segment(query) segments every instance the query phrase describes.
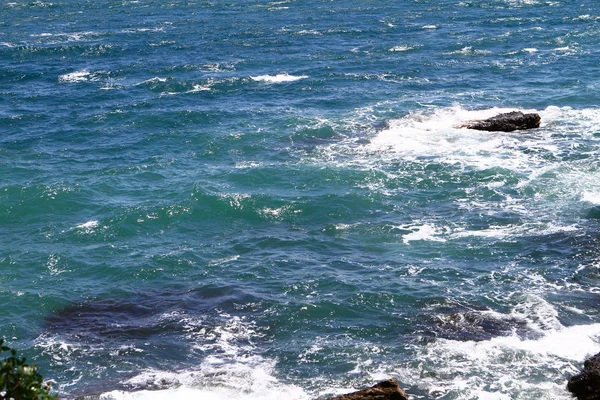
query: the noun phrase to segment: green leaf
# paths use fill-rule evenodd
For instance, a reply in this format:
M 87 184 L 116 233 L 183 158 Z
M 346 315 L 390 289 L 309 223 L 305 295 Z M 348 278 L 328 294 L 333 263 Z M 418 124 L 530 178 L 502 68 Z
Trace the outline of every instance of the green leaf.
M 51 387 L 49 383 L 44 383 L 42 377 L 37 371 L 37 366 L 27 364 L 25 357 L 18 358 L 16 350 L 3 346 L 4 339 L 0 339 L 0 351 L 10 351 L 10 356 L 0 361 L 0 400 L 7 400 L 11 399 L 20 400 L 57 400 L 57 395 L 50 394 Z

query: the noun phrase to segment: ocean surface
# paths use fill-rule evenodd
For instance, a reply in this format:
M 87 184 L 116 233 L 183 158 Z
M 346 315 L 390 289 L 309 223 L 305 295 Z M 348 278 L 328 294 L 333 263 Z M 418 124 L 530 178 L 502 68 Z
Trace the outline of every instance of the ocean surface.
M 600 350 L 600 3 L 595 0 L 281 0 L 168 0 L 2 0 L 0 8 L 0 336 L 38 366 L 62 399 L 144 400 L 173 399 L 239 400 L 262 399 L 312 400 L 371 385 L 383 378 L 396 378 L 412 399 L 567 400 L 566 380 L 579 371 L 585 358 Z M 462 122 L 512 110 L 540 113 L 542 128 L 528 132 L 490 133 L 456 128 Z

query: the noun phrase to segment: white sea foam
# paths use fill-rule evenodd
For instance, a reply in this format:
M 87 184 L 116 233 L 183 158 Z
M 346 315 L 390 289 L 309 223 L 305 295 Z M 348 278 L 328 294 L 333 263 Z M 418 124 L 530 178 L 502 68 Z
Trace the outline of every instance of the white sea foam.
M 180 92 L 162 92 L 161 91 L 160 96 L 170 96 L 177 95 L 194 93 L 206 91 L 211 91 L 212 89 L 210 85 L 204 85 L 194 84 L 192 88 L 192 89 Z
M 422 29 L 437 29 L 437 26 L 435 25 L 426 25 L 422 26 Z
M 192 88 L 188 91 L 185 93 L 192 93 L 204 91 L 209 91 L 211 90 L 211 86 L 209 85 L 204 85 L 194 84 Z
M 456 229 L 450 234 L 450 238 L 478 237 L 495 238 L 507 238 L 520 237 L 532 235 L 548 235 L 563 232 L 574 232 L 580 229 L 578 226 L 574 225 L 562 226 L 539 222 L 535 223 L 527 223 L 518 225 L 498 226 L 491 226 L 487 229 L 475 230 L 470 230 Z M 527 208 L 522 211 L 527 213 Z
M 511 355 L 516 356 L 521 352 L 526 359 L 530 357 L 534 358 L 538 356 L 581 362 L 587 357 L 600 351 L 600 345 L 597 340 L 600 335 L 600 324 L 593 324 L 589 325 L 581 325 L 565 328 L 550 331 L 539 339 L 522 339 L 516 335 L 496 337 L 486 341 L 460 341 L 441 339 L 430 346 L 429 351 L 448 351 L 468 362 L 489 362 L 501 368 L 511 368 L 511 365 L 501 365 L 502 355 L 507 356 Z M 543 362 L 539 365 L 549 364 Z
M 501 336 L 482 341 L 463 341 L 439 339 L 419 350 L 417 357 L 419 362 L 408 367 L 380 368 L 374 375 L 396 374 L 403 381 L 425 390 L 438 399 L 445 396 L 467 400 L 484 399 L 523 399 L 566 400 L 572 398 L 565 388 L 566 380 L 578 371 L 584 359 L 600 350 L 600 324 L 582 325 L 565 327 L 559 322 L 556 309 L 539 295 L 520 295 L 516 300 L 520 302 L 510 314 L 495 313 L 494 319 L 526 321 L 527 327 L 540 334 L 535 338 L 523 338 L 514 333 L 508 336 Z M 436 371 L 433 376 L 427 371 Z
M 518 302 L 509 315 L 518 320 L 526 321 L 528 329 L 540 333 L 556 332 L 562 330 L 563 327 L 558 318 L 558 310 L 550 303 L 541 296 L 535 293 L 517 294 L 512 296 Z
M 445 53 L 443 54 L 454 55 L 452 54 L 465 55 L 482 55 L 491 54 L 491 51 L 487 50 L 483 50 L 473 49 L 472 46 L 467 46 L 457 50 Z
M 582 194 L 582 198 L 581 199 L 582 201 L 598 205 L 599 203 L 600 205 L 600 192 L 587 192 L 587 191 Z
M 54 33 L 45 32 L 37 34 L 32 34 L 29 36 L 33 37 L 48 38 L 52 38 L 55 40 L 51 40 L 50 43 L 61 43 L 65 41 L 72 42 L 81 41 L 95 38 L 101 35 L 100 33 L 92 31 L 85 31 L 83 32 L 74 32 L 66 33 L 62 32 Z
M 249 392 L 244 392 L 235 387 L 209 387 L 205 388 L 197 387 L 181 387 L 172 389 L 160 390 L 144 390 L 135 392 L 115 391 L 105 393 L 100 396 L 100 400 L 170 400 L 174 399 L 189 400 L 198 400 L 197 399 L 210 400 L 278 400 L 282 398 L 293 400 L 307 400 L 311 398 L 306 394 L 300 388 L 292 386 L 276 385 L 269 385 L 262 382 L 259 387 Z M 258 370 L 253 370 L 248 372 L 256 374 Z
M 306 400 L 310 398 L 304 390 L 294 385 L 281 382 L 274 376 L 275 362 L 256 354 L 251 340 L 259 335 L 254 329 L 252 324 L 242 319 L 224 314 L 227 322 L 211 331 L 196 329 L 205 325 L 204 321 L 186 318 L 182 319 L 190 330 L 189 339 L 197 342 L 196 348 L 210 354 L 197 367 L 186 371 L 174 371 L 147 370 L 122 383 L 135 389 L 128 391 L 117 390 L 102 394 L 100 398 L 104 400 L 165 400 L 170 399 L 243 400 L 256 400 L 260 399 L 273 400 L 284 398 L 292 400 Z M 149 388 L 160 390 L 147 390 Z
M 518 141 L 510 135 L 484 134 L 478 131 L 457 128 L 463 121 L 488 118 L 502 112 L 507 112 L 511 109 L 492 108 L 492 109 L 471 111 L 458 107 L 437 109 L 431 114 L 420 112 L 410 114 L 400 119 L 389 121 L 389 128 L 385 129 L 375 136 L 363 149 L 368 152 L 384 152 L 390 155 L 394 153 L 402 154 L 403 158 L 410 157 L 437 157 L 452 163 L 467 163 L 485 168 L 507 165 L 506 159 L 511 159 L 510 166 L 517 167 L 521 165 L 523 157 L 515 159 L 513 148 Z
M 537 0 L 505 0 L 505 2 L 514 7 L 521 7 L 525 5 L 532 5 L 539 4 L 539 1 Z
M 389 51 L 394 52 L 401 52 L 408 51 L 414 49 L 414 47 L 413 46 L 405 45 L 398 45 L 400 46 L 396 46 L 389 49 Z
M 90 229 L 94 228 L 98 226 L 98 221 L 96 220 L 93 220 L 77 225 L 76 228 L 81 229 Z
M 150 78 L 136 84 L 136 86 L 138 85 L 142 85 L 150 83 L 161 83 L 166 82 L 170 79 L 169 78 L 153 77 L 154 78 Z
M 142 32 L 140 33 L 157 32 L 164 32 L 165 28 L 163 27 L 153 27 L 151 28 L 130 28 L 119 31 L 121 33 L 135 33 Z
M 436 158 L 440 161 L 461 165 L 469 165 L 481 168 L 502 167 L 518 171 L 532 173 L 539 170 L 544 160 L 538 158 L 538 152 L 554 154 L 559 154 L 563 145 L 573 145 L 572 139 L 557 139 L 551 135 L 557 132 L 582 136 L 593 136 L 597 131 L 600 120 L 600 109 L 573 110 L 567 107 L 549 107 L 544 110 L 520 110 L 524 112 L 538 112 L 542 118 L 542 128 L 550 128 L 530 132 L 527 136 L 517 133 L 490 133 L 458 128 L 465 121 L 489 118 L 497 114 L 514 110 L 513 108 L 493 108 L 481 110 L 468 110 L 458 106 L 409 113 L 402 118 L 388 121 L 388 126 L 372 138 L 369 143 L 356 149 L 357 154 L 364 152 L 372 157 L 374 152 L 391 157 L 396 154 L 404 159 L 423 157 Z M 521 151 L 525 148 L 536 151 L 527 154 Z
M 318 36 L 322 35 L 322 33 L 318 31 L 314 30 L 303 30 L 299 31 L 295 34 L 302 35 L 313 35 Z
M 235 167 L 237 169 L 247 169 L 263 167 L 264 163 L 261 161 L 239 161 L 241 162 L 236 162 Z
M 99 221 L 95 220 L 91 220 L 89 221 L 75 226 L 75 229 L 87 234 L 92 233 L 96 230 L 95 229 L 99 226 Z
M 584 14 L 586 15 L 581 15 L 575 18 L 572 19 L 575 21 L 596 21 L 600 20 L 600 16 L 591 15 L 589 14 Z
M 68 83 L 72 83 L 83 82 L 87 81 L 92 80 L 92 73 L 86 70 L 81 70 L 83 71 L 77 71 L 59 76 L 59 82 Z
M 560 131 L 565 133 L 582 134 L 586 136 L 597 134 L 600 123 L 600 108 L 574 109 L 570 107 L 564 107 L 550 106 L 539 112 L 545 124 L 560 127 Z
M 286 74 L 278 74 L 276 75 L 271 75 L 251 76 L 251 80 L 252 79 L 256 81 L 261 82 L 272 84 L 281 83 L 292 82 L 308 78 L 308 76 L 304 75 L 297 76 Z
M 436 226 L 428 224 L 418 226 L 410 227 L 402 226 L 399 228 L 412 230 L 412 233 L 409 233 L 403 236 L 403 243 L 408 244 L 412 241 L 435 241 L 442 242 L 447 240 L 442 236 L 444 230 Z

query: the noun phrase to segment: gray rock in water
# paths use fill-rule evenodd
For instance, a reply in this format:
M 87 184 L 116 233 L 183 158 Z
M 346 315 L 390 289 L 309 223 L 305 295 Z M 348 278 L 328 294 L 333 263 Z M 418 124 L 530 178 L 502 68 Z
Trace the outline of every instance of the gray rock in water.
M 355 392 L 331 398 L 330 400 L 408 400 L 405 392 L 401 389 L 396 381 L 392 379 L 380 382 L 372 387 Z
M 600 399 L 600 352 L 585 361 L 583 371 L 569 380 L 567 387 L 570 392 L 579 400 L 596 400 Z
M 509 132 L 519 130 L 538 128 L 540 125 L 541 117 L 536 113 L 525 114 L 519 111 L 515 111 L 507 113 L 499 114 L 493 117 L 483 120 L 468 121 L 458 127 L 463 128 L 488 131 L 498 131 Z

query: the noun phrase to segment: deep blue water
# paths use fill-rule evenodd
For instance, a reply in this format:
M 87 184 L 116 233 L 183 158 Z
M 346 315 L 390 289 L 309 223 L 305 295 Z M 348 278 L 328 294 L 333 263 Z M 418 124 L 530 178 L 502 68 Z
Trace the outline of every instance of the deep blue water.
M 62 398 L 145 399 L 312 399 L 369 385 L 382 378 L 395 377 L 413 399 L 570 399 L 564 387 L 586 357 L 600 350 L 600 314 L 598 310 L 600 191 L 600 4 L 594 1 L 555 0 L 251 1 L 37 1 L 0 2 L 0 335 L 37 365 Z M 541 114 L 543 127 L 531 132 L 491 133 L 456 128 L 462 122 L 514 109 Z

